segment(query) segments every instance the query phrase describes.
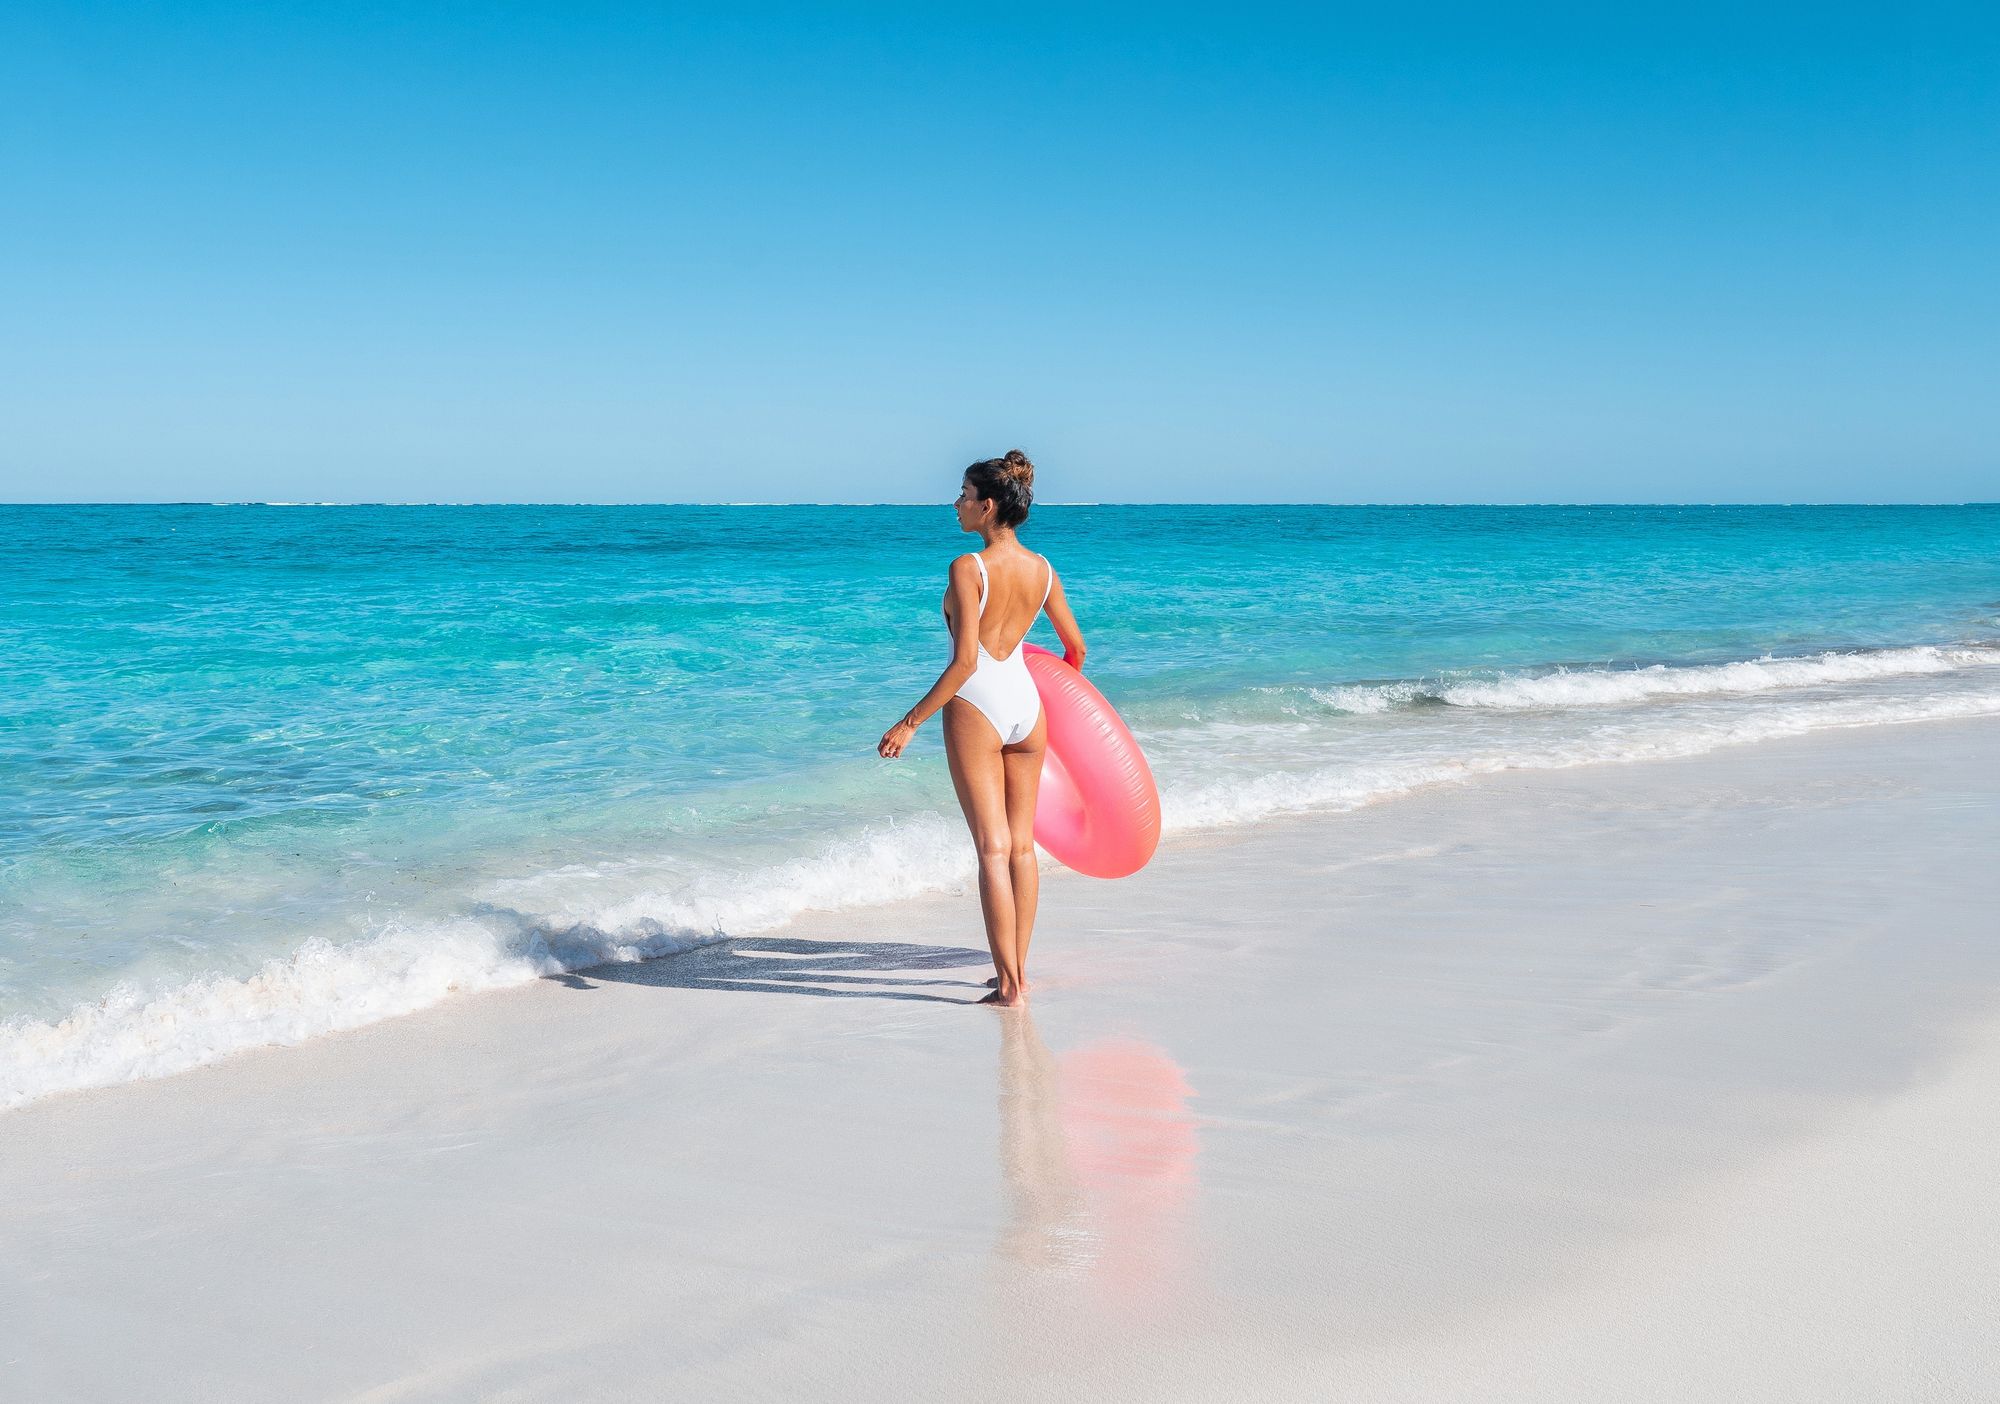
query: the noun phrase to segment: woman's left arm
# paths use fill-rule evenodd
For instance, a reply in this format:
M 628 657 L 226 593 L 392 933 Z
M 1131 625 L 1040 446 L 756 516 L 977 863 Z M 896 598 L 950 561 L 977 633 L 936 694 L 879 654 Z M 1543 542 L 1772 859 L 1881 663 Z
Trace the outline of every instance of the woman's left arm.
M 899 757 L 923 723 L 943 707 L 976 671 L 979 615 L 977 566 L 969 555 L 957 557 L 951 566 L 948 585 L 953 607 L 953 657 L 930 690 L 903 718 L 885 732 L 878 745 L 878 755 L 885 758 Z

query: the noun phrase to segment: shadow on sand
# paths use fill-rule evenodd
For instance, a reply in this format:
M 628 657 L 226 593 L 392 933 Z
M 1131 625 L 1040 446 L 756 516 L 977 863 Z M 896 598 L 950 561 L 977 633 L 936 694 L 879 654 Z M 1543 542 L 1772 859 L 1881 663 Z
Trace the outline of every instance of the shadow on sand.
M 548 978 L 576 989 L 595 989 L 594 982 L 639 984 L 657 987 L 793 994 L 835 998 L 874 998 L 962 1004 L 975 1003 L 986 994 L 982 979 L 908 977 L 892 972 L 939 971 L 991 964 L 987 951 L 910 943 L 746 937 L 731 938 L 647 961 L 606 965 Z M 972 990 L 966 997 L 921 992 L 916 987 Z

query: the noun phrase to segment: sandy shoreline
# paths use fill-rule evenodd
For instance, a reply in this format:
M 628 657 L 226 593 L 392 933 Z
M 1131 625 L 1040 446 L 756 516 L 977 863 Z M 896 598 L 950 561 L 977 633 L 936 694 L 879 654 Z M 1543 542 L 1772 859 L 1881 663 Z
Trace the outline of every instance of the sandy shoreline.
M 982 1397 L 1497 1399 L 1970 1399 L 2000 1365 L 1991 1334 L 2000 1197 L 1986 1168 L 2000 1149 L 2000 951 L 1983 858 L 2000 848 L 2000 726 L 1949 721 L 1816 735 L 1682 760 L 1488 778 L 1356 812 L 1176 843 L 1129 883 L 1049 882 L 1030 1021 L 963 1007 L 988 971 L 967 897 L 812 917 L 778 936 L 535 984 L 164 1080 L 59 1097 L 0 1117 L 0 1390 L 25 1399 L 270 1399 Z

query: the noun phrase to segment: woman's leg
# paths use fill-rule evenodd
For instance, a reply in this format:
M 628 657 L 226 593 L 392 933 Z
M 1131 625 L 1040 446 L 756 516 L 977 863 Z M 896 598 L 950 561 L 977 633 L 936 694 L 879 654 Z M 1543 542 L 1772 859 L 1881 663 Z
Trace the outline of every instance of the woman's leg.
M 1027 740 L 1001 750 L 1005 776 L 1005 805 L 1010 838 L 1009 869 L 1012 880 L 1015 917 L 1015 951 L 1024 989 L 1026 984 L 1025 966 L 1037 911 L 1039 890 L 1039 864 L 1033 836 L 1034 819 L 1045 750 L 1046 716 L 1042 717 Z
M 978 857 L 979 892 L 989 946 L 996 969 L 996 992 L 986 1001 L 1011 1006 L 1021 1002 L 1021 971 L 1016 946 L 1016 915 L 1011 866 L 1012 839 L 1008 821 L 1005 768 L 998 737 L 989 721 L 969 703 L 955 697 L 944 706 L 943 729 L 947 758 L 957 796 L 973 838 Z

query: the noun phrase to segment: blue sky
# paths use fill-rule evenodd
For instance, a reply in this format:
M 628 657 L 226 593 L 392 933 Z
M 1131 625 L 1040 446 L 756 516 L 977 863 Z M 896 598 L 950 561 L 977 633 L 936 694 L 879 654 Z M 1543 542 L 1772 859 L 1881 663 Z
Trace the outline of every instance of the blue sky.
M 2000 25 L 1972 6 L 1371 7 L 392 5 L 41 5 L 0 8 L 0 497 L 9 500 L 948 500 L 963 462 L 1019 444 L 1036 456 L 1049 500 L 1523 501 L 1954 500 L 2000 498 Z

